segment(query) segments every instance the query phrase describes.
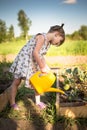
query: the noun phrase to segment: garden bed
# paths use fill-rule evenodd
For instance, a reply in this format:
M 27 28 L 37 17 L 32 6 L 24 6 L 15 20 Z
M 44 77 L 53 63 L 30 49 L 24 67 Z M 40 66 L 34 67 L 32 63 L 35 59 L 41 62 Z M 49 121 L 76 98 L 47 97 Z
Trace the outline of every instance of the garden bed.
M 12 80 L 12 78 L 6 70 L 8 69 L 4 69 L 4 74 L 1 67 L 0 73 L 1 75 L 1 83 L 2 87 L 0 97 L 0 129 L 6 130 L 8 129 L 19 130 L 23 129 L 28 130 L 26 129 L 38 130 L 42 128 L 44 129 L 42 130 L 58 130 L 56 129 L 62 130 L 66 130 L 70 129 L 75 130 L 80 130 L 87 129 L 87 103 L 86 105 L 87 97 L 87 80 L 86 73 L 83 73 L 83 71 L 78 71 L 78 68 L 75 68 L 75 71 L 71 69 L 67 69 L 63 74 L 63 82 L 61 82 L 60 87 L 62 89 L 69 95 L 68 97 L 64 99 L 63 97 L 63 100 L 60 94 L 60 103 L 56 105 L 59 105 L 59 109 L 55 111 L 55 107 L 54 104 L 56 96 L 55 95 L 57 94 L 53 93 L 49 93 L 47 97 L 43 98 L 45 96 L 42 96 L 43 102 L 44 100 L 47 104 L 47 99 L 48 101 L 51 105 L 50 107 L 48 106 L 45 112 L 45 113 L 42 114 L 37 110 L 33 101 L 34 100 L 34 96 L 30 96 L 31 92 L 27 88 L 23 87 L 24 88 L 20 87 L 19 91 L 18 89 L 17 99 L 16 99 L 18 103 L 21 108 L 21 112 L 17 113 L 18 112 L 14 112 L 7 106 L 9 98 L 10 88 L 11 87 L 9 87 Z M 82 123 L 80 126 L 78 123 L 78 122 L 77 118 L 81 119 Z M 83 101 L 75 101 L 76 99 L 78 100 L 79 98 Z M 67 90 L 66 84 L 68 84 L 69 89 Z M 56 116 L 56 112 L 58 112 L 57 118 Z M 77 91 L 79 90 L 76 88 L 78 88 L 82 91 Z M 6 64 L 5 62 L 5 66 L 6 68 Z M 83 91 L 84 89 L 84 93 L 83 95 Z M 3 63 L 2 66 L 4 67 Z M 65 74 L 65 78 L 64 76 Z M 6 110 L 5 108 L 6 106 Z M 66 125 L 67 123 L 67 127 Z
M 75 118 L 82 117 L 87 117 L 87 104 L 79 102 L 74 102 L 76 103 L 72 103 L 60 104 L 60 108 L 59 111 L 60 115 L 61 115 L 64 116 L 62 115 L 69 117 Z

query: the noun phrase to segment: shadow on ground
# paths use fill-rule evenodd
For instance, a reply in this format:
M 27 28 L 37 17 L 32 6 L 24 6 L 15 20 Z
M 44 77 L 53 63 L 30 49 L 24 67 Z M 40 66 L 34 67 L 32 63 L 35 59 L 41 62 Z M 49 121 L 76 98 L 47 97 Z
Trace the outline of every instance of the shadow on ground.
M 45 115 L 44 111 L 42 111 L 37 107 L 36 106 L 34 102 L 34 96 L 32 92 L 32 94 L 28 93 L 30 91 L 26 90 L 28 89 L 22 88 L 21 87 L 22 91 L 18 92 L 17 98 L 17 102 L 20 107 L 20 111 L 16 112 L 18 111 L 12 111 L 14 110 L 10 109 L 9 104 L 7 107 L 4 111 L 0 113 L 0 130 L 84 130 L 82 129 L 87 130 L 87 127 L 83 125 L 79 125 L 78 123 L 74 123 L 73 125 L 73 122 L 68 123 L 68 125 L 66 126 L 64 118 L 60 118 L 59 120 L 54 123 L 49 123 L 48 119 L 45 118 L 50 118 L 50 116 L 48 117 Z

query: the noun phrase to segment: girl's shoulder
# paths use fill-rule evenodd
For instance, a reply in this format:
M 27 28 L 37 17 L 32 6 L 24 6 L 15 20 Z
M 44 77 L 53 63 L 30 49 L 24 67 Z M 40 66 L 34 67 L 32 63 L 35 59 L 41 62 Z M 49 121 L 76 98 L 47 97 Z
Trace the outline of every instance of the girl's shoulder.
M 43 36 L 45 40 L 46 38 L 46 33 L 37 33 L 35 36 L 35 37 L 42 36 Z
M 31 44 L 33 43 L 31 42 L 36 43 L 36 39 L 40 38 L 41 40 L 41 36 L 43 40 L 46 39 L 46 33 L 37 33 L 36 35 L 32 35 L 32 37 L 28 40 L 27 44 Z
M 38 33 L 34 36 L 42 35 L 45 36 L 47 34 L 45 33 Z

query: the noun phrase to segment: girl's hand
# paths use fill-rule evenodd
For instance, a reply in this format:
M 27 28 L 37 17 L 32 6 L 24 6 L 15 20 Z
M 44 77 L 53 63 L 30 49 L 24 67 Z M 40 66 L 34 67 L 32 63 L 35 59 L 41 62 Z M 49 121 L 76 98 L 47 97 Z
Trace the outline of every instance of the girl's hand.
M 46 65 L 45 67 L 41 68 L 41 72 L 44 73 L 48 73 L 52 70 Z

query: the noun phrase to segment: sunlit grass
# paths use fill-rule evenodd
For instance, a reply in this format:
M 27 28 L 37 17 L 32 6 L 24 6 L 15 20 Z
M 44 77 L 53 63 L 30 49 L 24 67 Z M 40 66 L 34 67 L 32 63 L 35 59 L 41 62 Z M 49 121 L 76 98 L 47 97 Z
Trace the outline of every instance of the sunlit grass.
M 59 47 L 51 46 L 49 50 L 48 51 L 47 56 L 52 56 L 65 55 L 63 56 L 68 55 L 87 55 L 87 41 L 73 41 L 67 40 L 66 42 Z
M 23 40 L 17 40 L 19 41 L 14 41 L 0 44 L 0 55 L 14 54 L 17 54 L 24 45 L 26 42 Z
M 64 44 L 59 47 L 51 46 L 49 50 L 48 51 L 47 56 L 52 56 L 65 55 L 63 56 L 68 55 L 87 55 L 87 41 L 79 41 L 81 40 L 77 41 L 79 40 L 75 41 L 67 40 L 66 41 Z M 26 43 L 26 41 L 24 40 L 17 40 L 19 41 L 14 41 L 6 43 L 4 43 L 0 44 L 0 55 L 15 54 L 17 54 L 20 50 Z

